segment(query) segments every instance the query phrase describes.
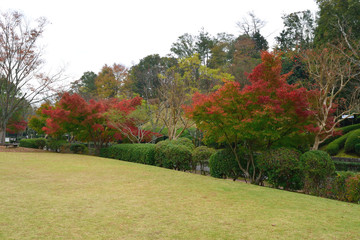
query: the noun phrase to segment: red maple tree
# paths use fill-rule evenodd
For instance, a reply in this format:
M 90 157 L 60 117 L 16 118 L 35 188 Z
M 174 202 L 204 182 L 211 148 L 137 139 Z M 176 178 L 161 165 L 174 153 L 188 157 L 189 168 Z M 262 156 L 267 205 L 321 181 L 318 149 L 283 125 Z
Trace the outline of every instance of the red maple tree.
M 45 133 L 54 136 L 60 136 L 66 133 L 70 133 L 75 139 L 82 141 L 93 141 L 97 152 L 105 145 L 113 141 L 122 140 L 128 136 L 124 135 L 125 131 L 119 131 L 119 126 L 114 125 L 114 123 L 110 121 L 108 112 L 115 110 L 126 116 L 135 110 L 137 106 L 141 104 L 142 98 L 138 97 L 128 100 L 121 100 L 115 99 L 101 100 L 97 101 L 93 100 L 86 102 L 82 97 L 77 94 L 70 95 L 69 93 L 65 93 L 56 105 L 47 109 L 43 109 L 42 113 L 48 116 L 46 121 L 46 125 L 43 129 Z M 135 127 L 129 118 L 125 124 L 130 129 L 135 131 Z
M 206 139 L 212 139 L 220 143 L 226 143 L 232 150 L 245 177 L 249 179 L 253 183 L 257 183 L 261 180 L 262 172 L 256 169 L 254 157 L 254 152 L 256 151 L 269 149 L 273 144 L 282 138 L 289 135 L 311 130 L 313 125 L 312 119 L 313 113 L 310 109 L 310 105 L 307 97 L 308 91 L 296 85 L 289 85 L 286 80 L 291 73 L 281 75 L 281 55 L 277 53 L 262 52 L 262 63 L 255 67 L 249 77 L 251 84 L 242 88 L 235 82 L 225 82 L 224 86 L 212 94 L 206 95 L 196 93 L 193 98 L 193 102 L 192 106 L 184 106 L 185 110 L 188 117 L 195 121 L 198 128 L 204 131 Z M 240 144 L 247 149 L 248 155 L 245 164 L 240 158 L 238 154 L 238 148 Z

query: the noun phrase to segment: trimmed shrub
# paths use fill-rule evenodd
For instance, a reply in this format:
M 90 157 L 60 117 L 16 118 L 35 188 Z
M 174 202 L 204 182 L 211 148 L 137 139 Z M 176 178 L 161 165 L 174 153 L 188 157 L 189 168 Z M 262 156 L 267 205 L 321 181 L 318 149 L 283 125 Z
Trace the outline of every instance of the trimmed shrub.
M 212 155 L 211 156 L 209 161 L 210 173 L 211 176 L 217 178 L 228 178 L 226 177 L 232 178 L 235 180 L 239 177 L 240 177 L 242 173 L 237 162 L 233 153 L 230 149 L 226 148 L 218 151 Z
M 321 190 L 325 190 L 327 183 L 328 178 L 329 178 L 335 174 L 335 168 L 334 163 L 329 154 L 323 151 L 317 150 L 313 150 L 305 153 L 301 155 L 300 159 L 302 168 L 304 175 L 304 188 L 305 192 L 317 195 L 325 195 Z
M 68 144 L 66 140 L 48 139 L 50 140 L 47 140 L 46 144 L 46 148 L 49 150 L 56 152 L 64 152 L 65 149 L 64 148 L 65 145 Z
M 44 138 L 35 138 L 33 139 L 21 139 L 20 142 L 20 147 L 31 148 L 39 149 L 43 149 L 45 147 L 46 143 L 46 139 Z
M 192 153 L 193 145 L 190 139 L 180 138 L 176 140 L 168 140 L 162 141 L 157 143 L 155 147 L 155 159 L 156 165 L 162 167 L 172 169 L 181 170 L 185 171 L 191 169 Z
M 332 156 L 337 155 L 339 151 L 344 145 L 348 136 L 353 132 L 349 132 L 344 135 L 336 139 L 327 145 L 325 151 L 331 155 Z
M 81 153 L 79 154 L 86 153 L 88 151 L 87 147 L 83 144 L 74 143 L 70 145 L 70 151 L 76 154 Z
M 360 129 L 354 131 L 352 131 L 350 135 L 347 138 L 344 146 L 345 152 L 350 153 L 355 152 L 355 146 L 356 144 L 360 144 Z
M 355 145 L 354 150 L 355 148 L 355 153 L 358 155 L 360 155 L 360 143 L 356 144 Z
M 360 128 L 360 122 L 359 124 L 355 124 L 343 127 L 336 129 L 337 131 L 341 131 L 342 135 L 346 134 L 347 133 Z M 322 143 L 319 145 L 322 146 L 326 145 L 338 138 L 342 136 L 340 135 L 335 135 L 337 136 L 333 136 L 327 139 Z
M 193 161 L 196 162 L 205 161 L 210 159 L 211 155 L 215 153 L 216 151 L 215 149 L 206 147 L 207 146 L 201 146 L 196 148 L 195 148 L 192 154 Z
M 347 178 L 345 183 L 346 187 L 345 198 L 347 201 L 352 202 L 360 203 L 360 174 L 357 174 L 357 175 Z
M 331 143 L 327 145 L 326 150 L 326 151 L 329 155 L 333 156 L 338 154 L 340 150 L 339 144 L 335 142 L 331 142 Z
M 180 138 L 179 138 L 175 140 L 171 141 L 175 144 L 178 145 L 183 145 L 187 147 L 192 150 L 194 150 L 195 146 L 191 140 L 188 138 L 182 137 Z
M 102 148 L 100 152 L 100 157 L 112 158 L 120 160 L 151 165 L 155 165 L 155 144 L 117 144 L 106 148 Z
M 196 148 L 195 148 L 193 152 L 192 153 L 192 166 L 193 170 L 195 170 L 197 165 L 200 164 L 201 173 L 203 173 L 204 167 L 205 164 L 208 163 L 211 156 L 211 155 L 215 153 L 216 151 L 215 149 L 209 148 L 205 146 L 201 146 Z
M 303 185 L 303 174 L 300 162 L 300 152 L 292 149 L 284 148 L 280 148 L 276 149 L 273 149 L 264 153 L 259 156 L 257 160 L 259 168 L 263 170 L 264 174 L 268 177 L 268 182 L 276 187 L 276 188 L 281 187 L 288 190 L 297 190 L 302 189 Z
M 343 127 L 338 129 L 339 130 L 341 130 L 343 134 L 347 133 L 360 128 L 360 123 L 356 124 L 355 124 Z

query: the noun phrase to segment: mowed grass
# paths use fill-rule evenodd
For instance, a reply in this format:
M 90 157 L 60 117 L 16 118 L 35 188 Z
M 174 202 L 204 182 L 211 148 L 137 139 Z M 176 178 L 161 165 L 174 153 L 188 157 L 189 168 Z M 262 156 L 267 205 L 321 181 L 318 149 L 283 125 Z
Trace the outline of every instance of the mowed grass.
M 353 204 L 267 188 L 236 182 L 149 166 L 102 158 L 81 155 L 46 153 L 0 153 L 0 239 L 360 239 L 360 205 Z

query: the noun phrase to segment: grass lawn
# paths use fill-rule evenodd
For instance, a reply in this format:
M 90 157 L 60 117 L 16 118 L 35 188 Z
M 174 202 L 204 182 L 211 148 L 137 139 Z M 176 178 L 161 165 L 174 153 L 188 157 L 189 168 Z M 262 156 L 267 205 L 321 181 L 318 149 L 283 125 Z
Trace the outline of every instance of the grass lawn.
M 360 205 L 353 204 L 267 188 L 209 177 L 120 161 L 89 156 L 49 153 L 0 153 L 0 239 L 189 239 L 360 239 Z

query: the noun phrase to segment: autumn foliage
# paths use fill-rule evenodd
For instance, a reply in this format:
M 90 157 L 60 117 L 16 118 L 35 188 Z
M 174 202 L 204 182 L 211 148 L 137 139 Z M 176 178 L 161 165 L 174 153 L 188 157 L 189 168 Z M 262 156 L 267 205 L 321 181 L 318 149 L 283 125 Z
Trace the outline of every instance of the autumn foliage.
M 11 134 L 15 134 L 25 130 L 27 126 L 27 122 L 24 120 L 14 120 L 10 119 L 7 126 L 6 132 Z
M 129 115 L 132 112 L 142 103 L 142 98 L 138 97 L 128 100 L 121 100 L 115 99 L 101 100 L 97 101 L 93 100 L 86 102 L 82 97 L 77 94 L 70 95 L 69 93 L 65 93 L 56 105 L 47 109 L 43 109 L 42 113 L 48 117 L 46 120 L 46 125 L 43 129 L 45 133 L 55 137 L 68 133 L 78 140 L 83 141 L 90 141 L 94 142 L 96 148 L 99 149 L 105 144 L 110 142 L 124 139 L 124 134 L 118 131 L 116 126 L 109 122 L 108 112 L 115 109 L 120 112 L 125 116 Z M 129 118 L 125 125 L 131 130 L 136 131 L 135 126 L 132 126 L 132 122 Z M 148 134 L 151 140 L 150 132 Z
M 268 149 L 277 141 L 287 135 L 300 133 L 308 130 L 312 132 L 312 117 L 314 113 L 310 109 L 310 105 L 307 96 L 309 91 L 296 85 L 289 85 L 286 80 L 290 74 L 281 75 L 281 56 L 276 53 L 262 52 L 262 63 L 257 66 L 249 76 L 251 84 L 242 88 L 235 82 L 227 82 L 217 91 L 208 95 L 196 93 L 193 97 L 193 105 L 185 107 L 186 115 L 195 121 L 198 128 L 204 131 L 207 139 L 212 139 L 220 143 L 226 143 L 233 151 L 237 156 L 237 148 L 240 143 L 248 149 L 249 157 L 247 164 L 242 164 L 238 156 L 237 157 L 239 165 L 245 176 L 253 182 L 259 182 L 261 177 L 261 172 L 256 173 L 253 152 L 257 150 Z M 253 170 L 251 174 L 250 171 L 251 166 Z

